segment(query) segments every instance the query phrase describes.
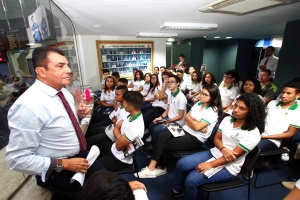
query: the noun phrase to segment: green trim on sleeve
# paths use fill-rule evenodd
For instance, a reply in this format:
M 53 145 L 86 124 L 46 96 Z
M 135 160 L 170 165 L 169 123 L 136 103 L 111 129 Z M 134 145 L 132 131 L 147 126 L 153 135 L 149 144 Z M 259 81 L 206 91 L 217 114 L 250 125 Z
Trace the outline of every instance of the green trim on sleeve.
M 247 152 L 250 152 L 250 150 L 241 144 L 239 142 L 238 146 Z
M 296 125 L 290 124 L 290 126 L 295 128 L 299 129 L 300 127 Z
M 133 142 L 126 136 L 128 135 L 124 134 L 126 138 L 129 142 Z
M 211 123 L 206 120 L 202 118 L 201 119 L 202 121 L 209 125 L 211 125 L 209 124 Z
M 218 128 L 218 131 L 221 132 L 222 132 L 222 129 Z

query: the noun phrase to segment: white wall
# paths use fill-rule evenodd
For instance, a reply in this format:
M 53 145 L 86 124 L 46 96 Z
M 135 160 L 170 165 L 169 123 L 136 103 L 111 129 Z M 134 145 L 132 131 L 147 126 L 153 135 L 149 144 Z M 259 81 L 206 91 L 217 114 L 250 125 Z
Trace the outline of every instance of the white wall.
M 154 52 L 153 56 L 154 62 L 154 66 L 166 66 L 166 38 L 139 38 L 128 36 L 108 36 L 86 35 L 77 35 L 77 43 L 80 62 L 82 78 L 84 85 L 89 84 L 94 90 L 98 90 L 100 87 L 100 77 L 99 72 L 97 52 L 96 45 L 96 40 L 106 40 L 139 41 L 154 41 Z

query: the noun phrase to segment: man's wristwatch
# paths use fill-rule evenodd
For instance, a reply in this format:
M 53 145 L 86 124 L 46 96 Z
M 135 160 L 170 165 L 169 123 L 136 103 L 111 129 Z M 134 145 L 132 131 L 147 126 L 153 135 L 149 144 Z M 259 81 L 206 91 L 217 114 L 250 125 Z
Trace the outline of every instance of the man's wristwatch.
M 56 167 L 53 169 L 57 172 L 59 172 L 63 171 L 64 167 L 63 169 L 62 160 L 63 159 L 59 158 L 57 159 L 56 160 Z

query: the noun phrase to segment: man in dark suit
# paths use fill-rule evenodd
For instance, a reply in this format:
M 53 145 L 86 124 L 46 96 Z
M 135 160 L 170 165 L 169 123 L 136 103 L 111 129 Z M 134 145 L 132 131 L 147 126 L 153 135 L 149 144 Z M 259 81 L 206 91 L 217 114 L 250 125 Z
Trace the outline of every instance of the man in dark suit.
M 185 59 L 185 58 L 184 54 L 180 54 L 179 57 L 179 62 L 176 66 L 176 69 L 178 69 L 181 64 L 183 64 L 187 67 L 185 68 L 188 68 L 188 63 Z

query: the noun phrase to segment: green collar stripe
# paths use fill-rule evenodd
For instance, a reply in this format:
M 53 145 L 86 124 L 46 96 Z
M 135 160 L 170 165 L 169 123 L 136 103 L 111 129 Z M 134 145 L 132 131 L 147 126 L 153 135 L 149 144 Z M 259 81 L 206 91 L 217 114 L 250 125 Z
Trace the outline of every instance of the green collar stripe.
M 295 128 L 299 129 L 300 127 L 296 125 L 290 124 L 290 126 Z
M 176 92 L 173 94 L 171 95 L 174 97 L 175 97 L 179 94 L 180 90 L 179 87 Z
M 231 86 L 226 89 L 231 89 L 233 87 L 233 83 Z
M 201 117 L 201 121 L 205 122 L 206 124 L 210 125 L 210 123 L 206 120 L 202 118 Z
M 298 105 L 298 104 L 296 101 L 295 104 L 289 107 L 288 110 L 293 110 L 297 109 Z M 282 101 L 280 101 L 276 104 L 276 108 L 277 107 L 282 104 Z
M 121 103 L 120 108 L 121 109 L 125 108 L 124 107 Z
M 218 131 L 221 132 L 222 132 L 222 129 L 218 128 Z
M 203 103 L 202 102 L 198 102 L 198 106 L 200 107 Z M 207 106 L 203 109 L 207 110 L 210 106 Z
M 299 98 L 296 100 L 300 100 L 300 96 Z
M 139 113 L 134 116 L 128 121 L 131 122 L 132 122 L 138 118 L 142 113 L 141 110 Z M 130 118 L 131 117 L 130 113 L 127 117 L 128 118 Z
M 235 120 L 235 118 L 233 116 L 230 120 L 230 122 L 234 122 Z
M 247 152 L 250 152 L 250 150 L 241 144 L 239 142 L 238 146 Z

